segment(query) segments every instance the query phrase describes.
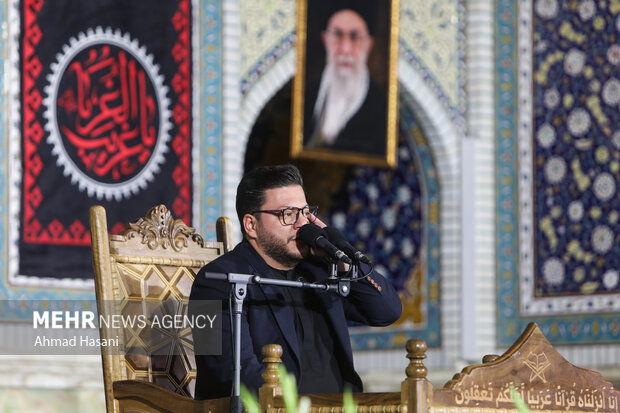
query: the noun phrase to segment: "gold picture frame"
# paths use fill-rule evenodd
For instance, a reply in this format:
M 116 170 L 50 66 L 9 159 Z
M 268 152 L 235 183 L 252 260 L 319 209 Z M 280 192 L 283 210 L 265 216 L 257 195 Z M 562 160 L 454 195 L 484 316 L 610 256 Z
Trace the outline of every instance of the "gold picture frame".
M 395 167 L 397 162 L 397 111 L 398 95 L 397 70 L 399 0 L 345 0 L 319 1 L 297 0 L 297 69 L 293 82 L 290 156 L 364 165 Z M 337 53 L 346 54 L 342 49 L 351 49 L 359 45 L 369 45 L 365 41 L 371 42 L 366 55 L 367 75 L 359 75 L 365 82 L 362 87 L 343 87 L 338 77 L 330 77 L 336 70 Z M 338 102 L 338 98 L 331 100 L 328 85 L 338 85 L 336 95 L 344 88 L 346 96 L 353 95 L 353 109 L 345 109 L 345 116 L 334 115 L 338 110 L 325 110 L 329 102 Z M 359 68 L 364 58 L 354 57 L 342 64 Z M 333 122 L 326 126 L 317 127 L 317 119 L 321 119 L 322 126 L 330 122 L 326 118 L 349 119 Z M 358 17 L 366 24 L 366 37 L 363 29 L 357 30 Z M 342 108 L 342 103 L 332 103 L 331 107 Z M 341 45 L 341 51 L 336 53 L 334 44 Z M 366 91 L 357 93 L 356 89 Z M 328 70 L 329 60 L 332 64 Z

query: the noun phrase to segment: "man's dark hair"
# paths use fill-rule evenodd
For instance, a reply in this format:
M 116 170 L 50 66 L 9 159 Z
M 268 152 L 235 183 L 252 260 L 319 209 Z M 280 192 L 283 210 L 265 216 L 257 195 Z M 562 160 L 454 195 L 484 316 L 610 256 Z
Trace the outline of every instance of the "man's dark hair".
M 243 225 L 243 217 L 247 214 L 260 209 L 265 200 L 265 192 L 269 189 L 298 185 L 303 188 L 303 182 L 301 174 L 297 167 L 287 163 L 286 165 L 262 166 L 256 168 L 246 173 L 241 180 L 237 188 L 236 201 L 236 209 L 241 228 L 242 233 L 245 233 Z

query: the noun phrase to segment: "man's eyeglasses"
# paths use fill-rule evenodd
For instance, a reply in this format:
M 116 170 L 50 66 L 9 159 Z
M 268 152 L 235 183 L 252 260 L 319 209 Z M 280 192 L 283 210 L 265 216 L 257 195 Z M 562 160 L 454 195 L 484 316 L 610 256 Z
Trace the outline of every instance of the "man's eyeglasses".
M 301 208 L 295 207 L 290 207 L 281 209 L 271 210 L 257 210 L 252 212 L 252 214 L 259 213 L 270 213 L 279 216 L 281 220 L 284 225 L 294 225 L 298 221 L 300 213 L 307 218 L 309 214 L 316 216 L 318 210 L 318 206 L 306 206 Z
M 345 32 L 338 29 L 334 30 L 328 29 L 326 31 L 327 35 L 333 39 L 336 43 L 341 44 L 346 38 L 354 45 L 358 45 L 369 36 L 354 30 L 350 32 Z

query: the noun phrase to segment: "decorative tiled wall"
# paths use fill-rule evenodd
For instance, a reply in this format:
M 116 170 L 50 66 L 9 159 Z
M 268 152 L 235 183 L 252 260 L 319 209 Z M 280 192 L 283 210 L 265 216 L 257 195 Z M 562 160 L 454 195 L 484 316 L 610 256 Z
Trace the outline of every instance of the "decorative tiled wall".
M 466 58 L 466 137 L 461 142 L 461 219 L 462 247 L 460 305 L 461 357 L 468 362 L 478 362 L 483 355 L 497 353 L 495 345 L 496 341 L 495 236 L 496 217 L 495 212 L 495 137 L 494 124 L 495 102 L 492 86 L 495 78 L 494 65 L 494 51 L 489 45 L 493 44 L 495 17 L 493 0 L 472 0 L 467 2 L 465 18 Z
M 612 3 L 541 1 L 497 2 L 497 113 L 498 229 L 498 319 L 500 344 L 509 345 L 528 321 L 536 321 L 553 343 L 608 343 L 620 340 L 620 317 L 617 311 L 620 201 L 618 193 L 620 148 L 614 138 L 618 133 L 618 103 L 620 99 L 617 76 L 618 57 L 619 11 Z M 585 349 L 575 356 L 584 359 L 602 349 Z M 603 362 L 609 364 L 619 361 L 615 356 Z
M 288 0 L 260 1 L 246 0 L 240 0 L 241 25 L 240 29 L 242 34 L 240 43 L 241 57 L 240 63 L 241 83 L 241 91 L 244 95 L 250 86 L 272 65 L 281 58 L 285 52 L 293 47 L 295 39 L 294 33 L 296 25 L 296 1 Z
M 457 119 L 464 109 L 463 88 L 463 49 L 464 45 L 463 32 L 464 11 L 462 1 L 458 0 L 442 1 L 430 1 L 400 0 L 400 23 L 399 28 L 401 51 L 406 60 L 424 74 L 425 80 L 431 86 L 442 102 L 454 112 Z
M 8 211 L 8 168 L 6 167 L 8 160 L 8 120 L 9 112 L 7 94 L 3 91 L 7 90 L 7 86 L 6 82 L 10 80 L 7 76 L 0 76 L 0 117 L 0 152 L 0 240 L 0 273 L 4 278 L 8 271 L 8 226 L 7 228 L 8 221 L 7 217 Z M 8 59 L 8 44 L 7 40 L 9 36 L 8 25 L 7 7 L 4 2 L 0 8 L 0 65 L 6 67 Z
M 221 114 L 223 97 L 221 88 L 223 75 L 222 36 L 222 22 L 220 1 L 215 0 L 201 1 L 193 0 L 194 7 L 197 12 L 195 16 L 195 27 L 200 28 L 194 32 L 194 45 L 193 49 L 199 51 L 194 60 L 195 80 L 196 84 L 194 98 L 194 123 L 196 142 L 193 155 L 200 162 L 194 162 L 195 196 L 194 214 L 201 230 L 206 237 L 215 238 L 215 229 L 214 224 L 218 217 L 222 215 L 222 209 L 220 201 L 222 194 L 222 176 L 221 165 L 222 147 L 221 136 L 223 127 Z
M 620 9 L 610 4 L 585 1 L 573 8 L 561 4 L 540 2 L 535 4 L 532 22 L 527 18 L 529 10 L 521 10 L 521 20 L 529 23 L 532 33 L 530 53 L 533 57 L 533 93 L 528 101 L 533 108 L 533 122 L 528 129 L 528 139 L 519 137 L 523 154 L 527 151 L 534 161 L 532 180 L 535 184 L 533 205 L 534 215 L 534 262 L 523 262 L 523 266 L 533 267 L 533 272 L 522 270 L 524 278 L 520 311 L 525 314 L 538 315 L 554 312 L 570 313 L 617 312 L 620 308 L 620 201 L 617 189 L 620 179 L 620 82 L 617 71 L 620 64 L 620 46 L 617 41 L 620 30 Z M 620 323 L 616 323 L 616 338 L 620 340 Z M 586 40 L 593 41 L 596 46 L 585 48 Z M 523 119 L 523 125 L 530 119 Z

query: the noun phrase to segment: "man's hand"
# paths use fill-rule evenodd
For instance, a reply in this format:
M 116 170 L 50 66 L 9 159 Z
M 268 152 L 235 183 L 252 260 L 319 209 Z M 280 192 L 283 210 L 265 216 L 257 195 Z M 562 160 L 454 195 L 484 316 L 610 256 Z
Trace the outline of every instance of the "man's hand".
M 325 228 L 327 225 L 320 220 L 319 218 L 314 215 L 310 214 L 309 213 L 307 217 L 309 222 L 318 226 L 322 228 Z

